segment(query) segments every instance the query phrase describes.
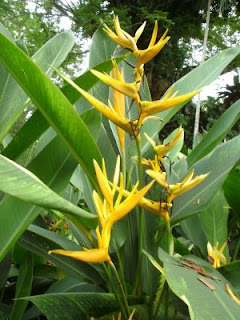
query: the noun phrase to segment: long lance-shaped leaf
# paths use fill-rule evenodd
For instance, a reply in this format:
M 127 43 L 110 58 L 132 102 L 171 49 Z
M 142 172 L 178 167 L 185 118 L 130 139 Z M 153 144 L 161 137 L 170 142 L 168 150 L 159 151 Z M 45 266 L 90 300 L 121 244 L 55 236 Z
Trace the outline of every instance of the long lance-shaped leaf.
M 15 299 L 29 295 L 31 292 L 33 276 L 33 271 L 34 263 L 33 256 L 30 252 L 26 251 L 23 256 L 24 258 L 22 260 L 20 264 L 19 273 L 17 280 L 16 290 L 15 295 Z M 10 320 L 17 320 L 22 318 L 28 303 L 27 303 L 23 300 L 15 300 L 11 314 L 11 316 Z
M 77 165 L 77 162 L 61 139 L 57 136 L 53 140 L 40 150 L 35 157 L 26 168 L 36 175 L 49 187 L 58 194 L 64 191 Z M 4 256 L 16 240 L 35 219 L 42 210 L 43 209 L 22 201 L 16 198 L 6 195 L 3 200 L 0 207 L 0 223 L 1 227 L 0 238 L 0 262 Z M 96 110 L 89 110 L 83 115 L 83 119 L 88 127 L 91 129 L 93 124 L 95 124 L 92 134 L 96 136 L 96 121 L 91 117 L 87 116 L 87 114 L 92 114 Z M 81 218 L 70 216 L 65 213 L 65 216 L 72 221 L 78 226 L 81 224 Z
M 13 160 L 15 159 L 31 145 L 35 141 L 49 128 L 50 125 L 38 109 L 27 122 L 23 126 L 17 134 L 9 144 L 2 152 L 3 155 Z M 87 91 L 91 89 L 99 80 L 88 70 L 73 81 L 82 88 Z M 69 84 L 66 84 L 60 89 L 72 104 L 76 103 L 80 99 L 82 95 L 73 87 Z M 100 63 L 93 68 L 94 69 L 101 72 L 110 72 L 113 67 L 112 60 L 107 60 L 101 63 Z M 123 56 L 115 59 L 118 63 L 125 57 Z
M 30 297 L 26 297 L 22 298 L 32 302 L 42 311 L 49 320 L 59 319 L 64 320 L 73 320 L 77 319 L 86 320 L 90 319 L 90 315 L 98 318 L 105 315 L 115 311 L 119 310 L 118 304 L 113 294 L 103 293 L 88 292 L 86 293 L 61 293 L 38 295 Z
M 97 264 L 89 264 L 82 261 L 59 255 L 49 255 L 48 252 L 57 248 L 66 250 L 71 251 L 75 251 L 82 250 L 82 247 L 76 243 L 68 239 L 48 230 L 44 229 L 32 224 L 29 227 L 19 239 L 18 244 L 27 250 L 36 254 L 50 261 L 65 273 L 70 276 L 76 279 L 82 280 L 99 285 L 104 287 L 106 280 L 102 275 L 102 269 L 101 265 Z
M 240 54 L 240 47 L 233 48 L 227 49 L 217 54 L 190 72 L 179 80 L 174 84 L 174 91 L 178 91 L 178 95 L 182 95 L 195 90 L 200 89 L 208 85 L 216 79 L 223 71 L 232 60 Z M 153 127 L 151 120 L 144 125 L 143 130 L 145 132 L 153 139 L 157 139 L 158 133 L 168 122 L 174 115 L 177 112 L 188 102 L 186 102 L 156 115 L 162 118 L 165 122 L 156 122 Z M 142 145 L 142 150 L 144 154 L 148 151 L 149 145 L 147 141 L 143 136 Z M 173 87 L 171 86 L 168 91 Z
M 59 194 L 64 191 L 77 165 L 77 161 L 71 154 L 69 150 L 59 137 L 57 136 L 41 151 L 37 155 L 30 163 L 27 168 L 30 171 L 36 175 L 50 188 L 55 192 Z M 6 195 L 1 203 L 0 210 L 0 223 L 1 227 L 0 238 L 0 261 L 18 238 L 25 230 L 36 218 L 43 209 L 26 202 L 24 202 L 16 198 L 9 195 Z
M 17 120 L 24 110 L 25 107 L 29 104 L 30 100 L 29 98 L 9 72 L 3 65 L 0 65 L 1 74 L 0 89 L 0 142 Z M 57 35 L 51 39 L 33 55 L 32 59 L 49 77 L 53 73 L 53 69 L 49 66 L 51 65 L 59 67 L 64 60 L 74 44 L 74 38 L 72 32 L 65 32 Z M 10 39 L 13 44 L 15 41 Z M 0 33 L 2 31 L 0 27 Z
M 171 223 L 174 224 L 192 215 L 205 210 L 208 206 L 210 201 L 223 184 L 227 176 L 232 169 L 239 160 L 240 156 L 240 136 L 239 136 L 217 147 L 212 154 L 206 156 L 195 164 L 194 168 L 195 170 L 195 174 L 198 175 L 205 173 L 210 173 L 208 177 L 204 181 L 194 188 L 181 196 L 174 201 L 173 212 L 171 219 Z
M 81 165 L 95 186 L 96 186 L 96 179 L 92 159 L 95 159 L 100 162 L 101 155 L 95 142 L 88 129 L 70 103 L 64 95 L 28 57 L 5 37 L 0 34 L 0 45 L 1 49 L 0 54 L 0 59 L 12 74 L 21 86 L 40 110 L 46 119 L 63 140 Z
M 33 143 L 49 128 L 50 125 L 38 109 L 27 122 L 23 126 L 17 134 L 9 144 L 2 152 L 3 155 L 13 160 L 15 159 L 23 152 Z M 99 80 L 89 70 L 74 80 L 75 83 L 82 88 L 87 91 L 91 89 Z M 73 87 L 69 84 L 65 84 L 61 89 L 61 90 L 71 103 L 73 104 L 81 98 L 81 94 Z M 113 67 L 112 60 L 107 60 L 92 68 L 101 72 L 110 72 Z M 123 60 L 123 57 L 115 59 L 117 62 Z
M 54 209 L 67 213 L 74 216 L 78 217 L 83 224 L 88 227 L 92 227 L 96 222 L 96 216 L 92 215 L 71 203 L 58 195 L 53 191 L 49 188 L 39 179 L 32 173 L 25 168 L 24 168 L 5 157 L 0 154 L 0 190 L 11 195 L 16 197 L 22 200 L 45 208 Z
M 218 143 L 222 141 L 222 140 L 233 126 L 239 120 L 240 116 L 240 100 L 236 101 L 230 108 L 226 110 L 222 116 L 217 120 L 206 135 L 200 142 L 187 158 L 189 168 L 195 163 L 211 151 L 216 147 Z

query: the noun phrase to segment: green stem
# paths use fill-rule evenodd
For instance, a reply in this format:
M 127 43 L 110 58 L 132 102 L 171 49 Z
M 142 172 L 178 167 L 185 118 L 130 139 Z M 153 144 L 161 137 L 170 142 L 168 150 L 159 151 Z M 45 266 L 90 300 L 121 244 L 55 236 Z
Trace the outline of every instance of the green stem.
M 160 308 L 163 295 L 163 291 L 165 286 L 165 279 L 159 291 L 158 292 L 157 297 L 156 301 L 157 299 L 157 305 L 154 316 L 154 320 L 157 319 L 158 313 Z
M 121 282 L 123 284 L 124 290 L 127 294 L 127 290 L 124 274 L 124 270 L 122 262 L 119 251 L 119 249 L 115 240 L 114 238 L 114 241 L 113 241 L 116 253 L 119 266 L 119 267 Z
M 130 317 L 130 312 L 129 310 L 127 298 L 125 293 L 121 282 L 117 271 L 114 264 L 113 265 L 112 260 L 109 265 L 110 265 L 111 269 L 112 270 L 115 277 L 117 281 L 118 287 L 119 287 L 122 298 L 122 302 L 123 302 L 124 309 L 127 315 L 127 317 Z
M 139 208 L 138 223 L 138 264 L 137 275 L 134 290 L 136 292 L 138 288 L 139 294 L 141 291 L 141 282 L 142 262 L 143 240 L 143 236 L 144 218 L 144 210 L 143 208 Z M 138 171 L 139 189 L 143 188 L 142 169 L 142 161 L 141 146 L 141 142 L 140 137 L 136 139 L 136 143 L 138 156 Z
M 121 299 L 112 281 L 111 275 L 110 275 L 107 267 L 104 263 L 103 265 L 105 272 L 107 275 L 109 282 L 109 284 L 119 304 L 123 318 L 127 320 L 128 317 Z
M 174 242 L 172 234 L 172 229 L 170 224 L 170 220 L 166 225 L 166 226 L 168 233 L 168 251 L 169 255 L 173 256 L 174 252 Z

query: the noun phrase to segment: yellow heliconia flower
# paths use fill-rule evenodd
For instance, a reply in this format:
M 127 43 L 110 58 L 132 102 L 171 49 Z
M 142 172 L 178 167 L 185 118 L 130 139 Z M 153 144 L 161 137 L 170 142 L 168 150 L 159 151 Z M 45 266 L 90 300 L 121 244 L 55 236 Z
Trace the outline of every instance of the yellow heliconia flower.
M 173 88 L 169 90 L 169 91 L 163 99 L 154 101 L 153 102 L 149 101 L 141 101 L 140 105 L 141 107 L 142 113 L 141 111 L 138 123 L 138 126 L 141 127 L 144 119 L 147 117 L 160 112 L 164 111 L 190 99 L 200 91 L 201 90 L 196 90 L 192 92 L 180 96 L 176 96 L 178 92 L 175 92 L 172 96 L 171 94 L 173 90 Z
M 67 256 L 80 261 L 91 263 L 100 263 L 105 262 L 110 263 L 111 259 L 108 253 L 109 246 L 110 242 L 110 238 L 112 225 L 111 219 L 107 218 L 102 224 L 102 230 L 100 235 L 99 227 L 97 227 L 96 231 L 98 244 L 98 248 L 94 249 L 91 249 L 83 248 L 83 251 L 69 251 L 60 249 L 52 250 L 47 253 L 51 254 L 54 253 L 54 254 Z
M 209 173 L 198 176 L 196 176 L 193 180 L 192 178 L 194 174 L 194 168 L 183 181 L 174 185 L 168 185 L 166 181 L 166 179 L 165 172 L 158 172 L 151 170 L 146 170 L 147 174 L 151 176 L 152 178 L 156 180 L 156 182 L 166 189 L 168 193 L 168 202 L 171 203 L 175 197 L 177 197 L 188 191 L 203 181 L 207 177 Z
M 139 90 L 139 86 L 141 84 L 136 82 L 130 83 L 125 82 L 120 72 L 116 72 L 117 78 L 117 79 L 114 78 L 105 73 L 102 73 L 96 70 L 91 70 L 92 73 L 98 78 L 106 84 L 114 89 L 127 96 L 131 98 L 136 102 L 137 106 L 139 106 L 140 101 Z M 113 62 L 114 66 L 117 68 L 116 64 L 117 63 Z
M 125 117 L 125 96 L 117 90 L 113 89 L 113 106 L 116 112 L 124 117 Z M 125 153 L 125 131 L 117 126 L 117 132 L 119 140 L 120 148 L 123 153 Z M 119 71 L 115 64 L 113 71 L 113 78 L 115 79 L 120 76 L 123 78 L 123 71 L 122 69 L 120 74 L 119 76 Z
M 135 50 L 133 53 L 136 57 L 138 59 L 137 66 L 139 68 L 151 60 L 158 54 L 168 41 L 170 39 L 169 35 L 167 38 L 166 35 L 168 31 L 167 29 L 166 31 L 157 43 L 156 42 L 157 35 L 158 31 L 158 24 L 156 20 L 155 22 L 155 26 L 153 31 L 151 40 L 147 49 L 141 50 Z
M 157 172 L 161 172 L 163 171 L 162 168 L 161 164 L 162 162 L 160 159 L 159 161 L 157 156 L 156 154 L 153 160 L 149 159 L 147 159 L 143 158 L 142 160 L 142 164 L 145 168 L 150 169 Z M 138 161 L 138 157 L 134 157 L 132 158 L 136 161 Z
M 58 71 L 62 78 L 70 84 L 79 92 L 80 92 L 83 97 L 94 107 L 117 126 L 123 129 L 123 130 L 131 135 L 135 135 L 134 130 L 135 127 L 128 118 L 127 118 L 116 108 L 115 110 L 109 103 L 109 106 L 106 105 L 86 91 L 81 88 L 75 83 L 70 79 Z
M 170 219 L 169 215 L 169 211 L 172 207 L 172 204 L 170 203 L 153 201 L 144 197 L 139 201 L 138 205 L 143 208 L 154 213 L 155 214 L 161 216 L 163 219 L 164 217 L 165 222 L 168 223 Z
M 131 51 L 135 51 L 138 49 L 137 48 L 136 44 L 144 29 L 146 24 L 146 22 L 143 23 L 137 30 L 134 37 L 133 37 L 121 28 L 119 21 L 118 16 L 114 16 L 114 25 L 116 33 L 114 33 L 105 23 L 104 25 L 104 29 L 103 29 L 110 38 L 115 42 L 121 46 L 130 49 Z
M 145 136 L 150 144 L 151 144 L 156 154 L 157 154 L 158 160 L 160 160 L 174 147 L 181 138 L 183 138 L 184 132 L 181 126 L 180 126 L 171 142 L 170 142 L 165 145 L 156 145 L 155 141 L 153 140 L 145 133 Z
M 222 265 L 220 264 L 224 265 L 227 264 L 227 260 L 223 253 L 224 250 L 226 246 L 226 242 L 222 245 L 220 249 L 218 249 L 219 245 L 219 242 L 216 242 L 216 245 L 214 246 L 213 247 L 209 241 L 207 244 L 208 257 L 209 256 L 211 260 L 212 258 L 213 263 L 211 263 L 214 268 L 218 268 Z
M 94 164 L 97 178 L 101 191 L 103 195 L 106 200 L 106 205 L 101 200 L 97 193 L 94 194 L 94 200 L 100 221 L 105 219 L 106 214 L 111 215 L 112 223 L 114 223 L 122 218 L 132 210 L 138 203 L 141 199 L 148 191 L 152 185 L 153 181 L 139 191 L 137 192 L 138 182 L 134 187 L 123 202 L 121 202 L 125 191 L 123 188 L 124 184 L 123 177 L 122 173 L 120 173 L 120 158 L 118 155 L 116 167 L 113 180 L 113 184 L 108 181 L 107 173 L 106 173 L 104 161 L 103 162 L 102 170 L 94 159 Z M 118 191 L 118 195 L 115 201 L 114 196 L 117 190 Z M 118 185 L 120 179 L 120 185 Z M 106 208 L 107 204 L 107 210 Z
M 120 158 L 118 155 L 112 185 L 109 182 L 107 176 L 104 160 L 103 161 L 102 170 L 94 159 L 94 165 L 99 186 L 104 198 L 103 202 L 96 191 L 93 192 L 93 198 L 98 215 L 101 227 L 101 232 L 98 226 L 96 229 L 98 248 L 92 249 L 83 248 L 83 251 L 70 251 L 59 249 L 49 251 L 49 254 L 55 254 L 62 255 L 86 262 L 93 263 L 100 263 L 105 262 L 110 263 L 111 259 L 108 253 L 111 236 L 111 232 L 113 224 L 125 216 L 137 205 L 140 200 L 148 191 L 152 185 L 153 181 L 139 191 L 137 191 L 138 182 L 122 203 L 121 201 L 124 193 L 123 184 L 124 186 L 123 176 L 120 172 Z M 114 198 L 117 188 L 119 193 L 115 201 Z M 118 188 L 119 178 L 120 180 L 120 185 Z
M 163 217 L 166 222 L 169 222 L 169 211 L 172 207 L 172 204 L 170 203 L 163 202 L 159 202 L 148 199 L 144 197 L 142 197 L 138 203 L 139 206 L 153 213 L 162 217 Z M 123 195 L 124 197 L 128 197 L 130 193 L 129 191 L 125 190 L 123 190 Z M 119 190 L 119 188 L 116 189 Z

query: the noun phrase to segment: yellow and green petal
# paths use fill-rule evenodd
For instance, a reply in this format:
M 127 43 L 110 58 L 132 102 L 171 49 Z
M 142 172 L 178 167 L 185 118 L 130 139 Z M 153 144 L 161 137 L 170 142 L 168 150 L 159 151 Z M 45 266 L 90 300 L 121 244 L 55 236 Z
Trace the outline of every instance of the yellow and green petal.
M 54 254 L 66 256 L 78 260 L 85 262 L 91 263 L 95 263 L 110 262 L 111 260 L 106 249 L 94 249 L 82 251 L 69 251 L 58 249 L 57 250 L 53 250 L 49 251 L 49 254 Z

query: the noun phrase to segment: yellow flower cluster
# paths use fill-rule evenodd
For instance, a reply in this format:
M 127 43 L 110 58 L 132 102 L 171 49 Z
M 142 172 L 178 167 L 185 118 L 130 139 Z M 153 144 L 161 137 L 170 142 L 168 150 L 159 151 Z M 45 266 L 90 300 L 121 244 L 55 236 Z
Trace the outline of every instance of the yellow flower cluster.
M 219 248 L 219 244 L 217 241 L 215 246 L 212 246 L 210 242 L 208 242 L 207 245 L 208 257 L 211 263 L 214 268 L 218 268 L 222 265 L 226 265 L 227 264 L 227 260 L 223 253 L 224 250 L 226 246 L 226 242 Z
M 154 179 L 154 180 L 139 191 L 137 190 L 138 182 L 133 188 L 131 192 L 124 190 L 124 186 L 123 175 L 120 171 L 120 157 L 118 156 L 114 175 L 112 183 L 108 181 L 104 160 L 102 162 L 102 169 L 94 159 L 94 166 L 99 187 L 102 195 L 100 195 L 94 190 L 93 197 L 100 224 L 96 229 L 97 243 L 97 248 L 89 249 L 85 248 L 81 251 L 51 250 L 49 253 L 64 255 L 83 261 L 93 263 L 112 262 L 109 253 L 109 248 L 112 228 L 115 222 L 121 219 L 125 216 L 137 205 L 163 217 L 168 224 L 169 220 L 169 210 L 172 206 L 173 199 L 192 188 L 205 179 L 208 175 L 203 175 L 193 178 L 194 170 L 180 183 L 173 185 L 167 183 L 167 178 L 163 163 L 163 159 L 166 155 L 176 144 L 183 136 L 183 129 L 180 127 L 171 142 L 165 145 L 157 145 L 150 137 L 146 135 L 147 139 L 152 146 L 155 152 L 155 156 L 154 160 L 149 160 L 143 159 L 143 164 L 149 169 L 145 172 Z M 118 69 L 117 63 L 113 59 L 113 68 L 112 77 L 108 75 L 95 70 L 90 70 L 93 74 L 113 89 L 113 107 L 110 102 L 106 105 L 86 91 L 79 87 L 72 81 L 61 74 L 61 76 L 75 88 L 99 111 L 116 125 L 119 139 L 119 144 L 123 154 L 124 152 L 125 132 L 138 139 L 139 139 L 139 132 L 142 126 L 147 119 L 157 119 L 153 115 L 173 107 L 192 98 L 199 90 L 180 96 L 170 90 L 164 98 L 153 102 L 149 101 L 142 101 L 139 92 L 140 87 L 144 73 L 144 64 L 157 55 L 170 38 L 166 36 L 167 30 L 157 43 L 158 24 L 156 22 L 148 48 L 144 50 L 139 50 L 137 46 L 137 42 L 143 31 L 146 23 L 142 24 L 133 37 L 121 29 L 118 17 L 114 17 L 115 34 L 106 24 L 104 29 L 111 39 L 120 45 L 132 51 L 137 60 L 137 65 L 134 71 L 135 81 L 132 83 L 125 82 L 124 78 L 123 71 Z M 167 191 L 167 198 L 166 202 L 161 202 L 153 201 L 144 197 L 152 185 L 155 181 L 161 185 Z M 125 114 L 125 97 L 130 97 L 136 104 L 139 115 L 137 120 L 127 118 Z
M 182 127 L 180 127 L 177 131 L 171 142 L 170 142 L 165 145 L 164 144 L 158 145 L 145 133 L 146 138 L 153 148 L 155 155 L 154 160 L 143 159 L 142 164 L 147 168 L 146 173 L 155 180 L 158 184 L 164 188 L 167 194 L 166 202 L 161 201 L 157 202 L 144 198 L 140 200 L 139 205 L 150 211 L 163 217 L 167 223 L 170 219 L 169 215 L 169 211 L 172 207 L 172 203 L 175 197 L 179 196 L 191 189 L 203 181 L 208 175 L 208 174 L 197 176 L 193 179 L 194 171 L 193 169 L 183 181 L 174 185 L 167 183 L 167 174 L 164 168 L 163 162 L 164 158 L 171 149 L 176 145 L 179 140 L 183 138 L 184 134 Z
M 76 85 L 74 82 L 63 76 L 63 78 L 73 86 L 99 111 L 119 128 L 136 138 L 139 134 L 141 128 L 145 121 L 151 119 L 153 120 L 160 119 L 153 116 L 153 115 L 166 110 L 190 99 L 200 91 L 198 90 L 183 95 L 177 96 L 177 92 L 173 93 L 173 88 L 169 91 L 165 97 L 160 100 L 154 101 L 142 101 L 139 92 L 140 87 L 144 73 L 144 65 L 157 55 L 168 41 L 171 37 L 166 37 L 167 30 L 157 43 L 158 24 L 156 22 L 148 48 L 141 50 L 137 48 L 137 42 L 143 31 L 146 23 L 142 24 L 133 37 L 122 29 L 121 29 L 118 17 L 114 16 L 114 23 L 116 34 L 105 24 L 104 29 L 108 36 L 119 45 L 132 51 L 137 60 L 137 65 L 134 71 L 135 81 L 131 83 L 128 83 L 124 81 L 123 73 L 119 71 L 116 61 L 113 60 L 113 77 L 95 70 L 91 70 L 92 73 L 107 85 L 113 88 L 114 96 L 114 108 L 110 102 L 106 105 L 96 98 Z M 131 98 L 136 104 L 139 114 L 138 119 L 130 119 L 125 116 L 125 109 L 124 102 L 125 96 Z M 121 149 L 124 153 L 124 132 L 117 130 L 122 133 L 119 135 Z
M 152 185 L 153 181 L 139 191 L 137 191 L 138 181 L 131 191 L 127 194 L 126 200 L 122 201 L 123 196 L 126 191 L 123 187 L 124 183 L 122 174 L 120 171 L 120 157 L 118 156 L 112 184 L 108 180 L 104 159 L 102 162 L 102 170 L 94 159 L 94 165 L 98 183 L 103 197 L 103 202 L 96 191 L 93 192 L 93 198 L 98 215 L 101 227 L 101 231 L 98 225 L 96 231 L 98 248 L 92 249 L 83 248 L 83 251 L 68 251 L 59 249 L 48 252 L 66 256 L 89 263 L 100 263 L 105 262 L 109 263 L 111 259 L 108 252 L 111 236 L 111 231 L 114 223 L 121 219 L 131 211 L 148 191 Z M 118 188 L 118 195 L 115 200 L 115 195 Z

